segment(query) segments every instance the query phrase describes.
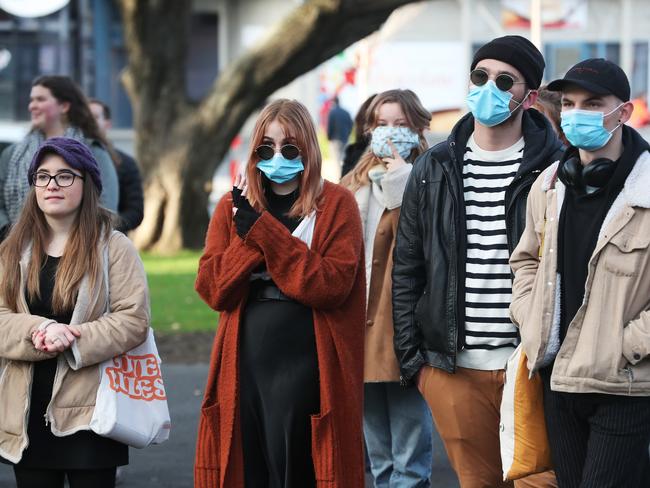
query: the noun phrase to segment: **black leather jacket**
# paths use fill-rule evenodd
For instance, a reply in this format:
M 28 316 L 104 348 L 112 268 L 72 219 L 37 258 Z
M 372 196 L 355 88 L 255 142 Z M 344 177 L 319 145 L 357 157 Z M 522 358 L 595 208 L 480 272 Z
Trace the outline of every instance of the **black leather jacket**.
M 474 117 L 469 113 L 457 123 L 448 139 L 431 148 L 416 160 L 404 193 L 394 252 L 393 283 L 393 300 L 394 344 L 401 371 L 403 384 L 409 384 L 414 376 L 425 363 L 449 372 L 455 372 L 457 351 L 464 348 L 466 224 L 463 190 L 462 168 L 467 141 L 474 128 Z M 522 163 L 517 174 L 505 193 L 507 238 L 510 252 L 514 249 L 525 227 L 526 201 L 532 184 L 543 169 L 561 157 L 563 147 L 545 117 L 532 108 L 523 113 L 522 123 L 525 143 Z

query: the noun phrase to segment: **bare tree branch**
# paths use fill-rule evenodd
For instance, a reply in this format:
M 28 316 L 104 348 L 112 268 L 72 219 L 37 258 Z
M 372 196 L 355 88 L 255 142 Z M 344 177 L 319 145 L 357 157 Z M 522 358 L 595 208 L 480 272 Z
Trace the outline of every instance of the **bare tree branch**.
M 230 143 L 249 115 L 277 90 L 379 28 L 393 10 L 414 0 L 309 0 L 304 2 L 279 23 L 265 39 L 224 70 L 197 108 L 187 103 L 184 76 L 191 2 L 174 0 L 119 0 L 125 27 L 125 37 L 129 58 L 128 69 L 123 78 L 134 107 L 137 157 L 143 167 L 145 179 L 145 221 L 136 235 L 136 243 L 143 247 L 154 247 L 159 250 L 172 251 L 180 247 L 201 247 L 207 225 L 207 187 L 216 168 L 228 150 Z
M 219 77 L 210 93 L 202 103 L 197 114 L 195 138 L 210 138 L 217 147 L 229 143 L 251 112 L 257 108 L 274 92 L 343 50 L 351 44 L 377 30 L 396 8 L 414 1 L 412 0 L 322 0 L 306 2 L 282 20 L 263 42 L 234 63 Z M 204 165 L 203 178 L 209 177 L 215 169 Z M 231 122 L 224 126 L 223 122 L 226 117 Z M 216 155 L 221 160 L 224 154 Z

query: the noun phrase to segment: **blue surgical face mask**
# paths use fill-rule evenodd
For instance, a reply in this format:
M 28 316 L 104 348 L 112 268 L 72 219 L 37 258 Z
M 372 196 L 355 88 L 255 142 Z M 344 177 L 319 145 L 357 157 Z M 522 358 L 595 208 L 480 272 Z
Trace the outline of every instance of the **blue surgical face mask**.
M 281 153 L 277 153 L 269 160 L 261 160 L 257 163 L 257 167 L 272 181 L 279 184 L 285 183 L 296 177 L 301 172 L 305 170 L 300 156 L 291 160 L 286 159 Z
M 488 80 L 483 86 L 476 86 L 471 89 L 466 98 L 466 102 L 475 119 L 481 124 L 488 127 L 493 127 L 507 120 L 512 114 L 509 105 L 513 95 L 509 92 L 500 90 L 492 80 Z M 517 102 L 516 108 L 523 103 L 530 92 L 530 90 L 521 102 Z
M 400 156 L 404 159 L 408 157 L 413 149 L 419 145 L 419 135 L 407 127 L 383 126 L 378 126 L 372 132 L 371 144 L 370 145 L 372 152 L 379 158 L 384 158 L 393 156 L 388 140 L 392 142 Z
M 575 147 L 589 151 L 594 151 L 600 149 L 608 143 L 613 133 L 621 124 L 619 123 L 611 132 L 604 128 L 604 118 L 610 115 L 620 108 L 623 104 L 606 114 L 598 111 L 592 111 L 576 109 L 569 110 L 561 112 L 561 127 L 569 142 Z

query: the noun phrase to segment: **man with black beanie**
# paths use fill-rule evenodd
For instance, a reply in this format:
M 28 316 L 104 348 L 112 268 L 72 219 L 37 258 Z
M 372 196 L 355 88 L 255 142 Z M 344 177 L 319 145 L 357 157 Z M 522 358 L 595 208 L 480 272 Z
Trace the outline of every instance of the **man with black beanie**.
M 416 160 L 404 195 L 394 254 L 393 287 L 394 340 L 404 386 L 417 385 L 430 406 L 437 428 L 462 488 L 512 487 L 513 483 L 503 481 L 499 442 L 500 402 L 503 390 L 505 363 L 519 342 L 517 329 L 508 316 L 511 294 L 511 273 L 508 260 L 525 226 L 526 198 L 533 182 L 542 171 L 561 156 L 561 144 L 547 119 L 531 107 L 535 102 L 545 66 L 543 56 L 531 42 L 520 36 L 505 36 L 493 40 L 478 49 L 471 64 L 469 92 L 467 102 L 470 112 L 457 123 L 448 139 L 432 148 Z M 556 487 L 553 472 L 526 477 L 515 482 L 516 487 Z
M 650 311 L 650 146 L 635 130 L 625 125 L 633 112 L 628 78 L 620 67 L 604 59 L 588 59 L 572 67 L 563 78 L 550 83 L 548 89 L 562 92 L 561 125 L 571 145 L 558 163 L 551 166 L 539 177 L 530 192 L 526 230 L 510 261 L 515 272 L 511 313 L 514 322 L 520 325 L 522 342 L 532 371 L 540 371 L 544 385 L 544 406 L 551 453 L 560 487 L 604 486 L 638 488 L 650 486 Z

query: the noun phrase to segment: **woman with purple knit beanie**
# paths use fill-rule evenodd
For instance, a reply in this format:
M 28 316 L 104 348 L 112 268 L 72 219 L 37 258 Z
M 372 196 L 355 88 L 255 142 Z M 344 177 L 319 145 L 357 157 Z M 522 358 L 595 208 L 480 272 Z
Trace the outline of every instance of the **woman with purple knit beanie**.
M 66 477 L 71 488 L 114 488 L 116 467 L 128 463 L 127 445 L 94 434 L 89 428 L 100 378 L 97 364 L 128 351 L 144 341 L 147 336 L 150 318 L 148 290 L 144 270 L 137 252 L 127 237 L 112 229 L 112 215 L 98 204 L 103 185 L 97 161 L 87 146 L 72 138 L 52 137 L 37 148 L 27 172 L 28 191 L 24 205 L 0 250 L 0 337 L 0 460 L 13 465 L 18 488 L 63 488 Z

